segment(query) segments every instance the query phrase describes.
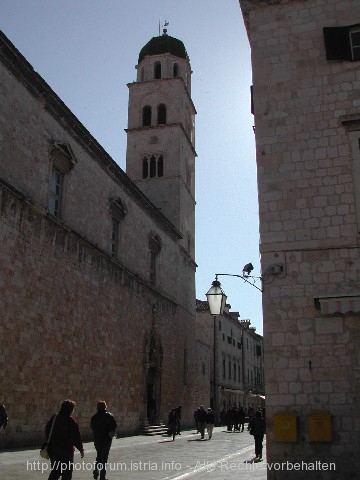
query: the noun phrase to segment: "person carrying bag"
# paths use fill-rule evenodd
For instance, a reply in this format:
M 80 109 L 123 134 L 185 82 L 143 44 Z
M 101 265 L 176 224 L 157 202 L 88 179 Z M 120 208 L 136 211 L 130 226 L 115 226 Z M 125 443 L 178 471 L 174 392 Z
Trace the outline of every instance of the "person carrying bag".
M 50 432 L 46 442 L 43 444 L 40 450 L 40 455 L 43 459 L 47 459 L 48 460 L 50 458 L 48 450 L 48 446 L 51 438 L 54 425 L 57 415 L 55 415 L 53 420 Z

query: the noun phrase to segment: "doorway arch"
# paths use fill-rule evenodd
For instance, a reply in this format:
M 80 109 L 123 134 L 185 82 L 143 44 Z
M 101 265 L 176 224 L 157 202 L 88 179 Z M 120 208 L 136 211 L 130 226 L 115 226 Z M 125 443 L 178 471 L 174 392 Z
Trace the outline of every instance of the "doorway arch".
M 159 424 L 159 420 L 161 401 L 161 370 L 163 354 L 160 335 L 158 334 L 152 329 L 149 336 L 146 340 L 146 378 L 145 382 L 146 388 L 146 415 L 148 424 L 152 425 Z

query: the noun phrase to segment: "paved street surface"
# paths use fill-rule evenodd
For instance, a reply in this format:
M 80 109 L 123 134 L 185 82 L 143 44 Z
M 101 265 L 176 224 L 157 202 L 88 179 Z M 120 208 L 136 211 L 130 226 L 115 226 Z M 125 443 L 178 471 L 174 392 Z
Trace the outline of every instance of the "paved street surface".
M 241 433 L 237 432 L 227 433 L 224 427 L 215 427 L 212 439 L 200 440 L 200 435 L 191 430 L 185 431 L 173 441 L 170 437 L 156 436 L 152 437 L 138 436 L 114 439 L 110 453 L 107 476 L 110 480 L 121 479 L 140 480 L 144 479 L 151 480 L 198 480 L 202 479 L 215 480 L 240 478 L 244 480 L 266 480 L 266 470 L 265 441 L 264 445 L 264 459 L 260 462 L 254 462 L 254 439 L 246 430 Z M 0 480 L 46 480 L 49 474 L 50 462 L 40 459 L 38 448 L 31 450 L 9 451 L 0 452 Z M 93 443 L 85 443 L 85 457 L 81 459 L 79 453 L 75 453 L 73 480 L 85 480 L 92 479 L 93 464 L 96 456 Z

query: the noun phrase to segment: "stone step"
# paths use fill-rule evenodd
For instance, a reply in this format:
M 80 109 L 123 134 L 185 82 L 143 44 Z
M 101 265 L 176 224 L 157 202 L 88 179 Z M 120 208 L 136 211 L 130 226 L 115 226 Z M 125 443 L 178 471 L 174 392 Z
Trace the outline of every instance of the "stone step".
M 140 430 L 139 434 L 142 435 L 162 435 L 167 434 L 167 427 L 165 424 L 162 424 L 158 425 L 151 425 L 145 426 Z

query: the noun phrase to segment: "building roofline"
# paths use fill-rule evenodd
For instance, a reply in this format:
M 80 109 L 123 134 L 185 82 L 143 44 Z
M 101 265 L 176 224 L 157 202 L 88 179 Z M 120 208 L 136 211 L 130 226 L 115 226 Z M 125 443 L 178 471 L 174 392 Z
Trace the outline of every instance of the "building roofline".
M 87 152 L 103 169 L 106 173 L 118 182 L 136 202 L 145 211 L 153 218 L 156 223 L 174 239 L 181 239 L 182 235 L 175 227 L 151 202 L 145 195 L 132 181 L 127 175 L 98 142 L 39 74 L 35 71 L 33 67 L 12 43 L 0 29 L 0 60 L 5 66 L 25 87 L 33 96 L 41 101 L 47 111 Z

